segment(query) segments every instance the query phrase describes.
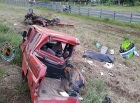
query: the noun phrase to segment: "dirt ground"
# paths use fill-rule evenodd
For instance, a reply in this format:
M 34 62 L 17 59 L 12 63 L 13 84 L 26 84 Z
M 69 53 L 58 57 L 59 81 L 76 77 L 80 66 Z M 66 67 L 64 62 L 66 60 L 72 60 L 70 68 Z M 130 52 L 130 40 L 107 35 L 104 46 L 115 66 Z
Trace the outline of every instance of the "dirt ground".
M 21 73 L 20 74 L 21 70 L 20 69 L 22 68 L 14 65 L 10 65 L 12 64 L 6 63 L 1 61 L 0 64 L 0 72 L 2 72 L 2 75 L 0 75 L 0 103 L 29 103 L 30 101 L 29 88 L 28 90 L 27 82 L 23 82 L 22 80 Z
M 140 57 L 135 56 L 131 59 L 127 60 L 124 59 L 120 56 L 119 51 L 120 45 L 124 38 L 124 36 L 129 34 L 130 38 L 131 41 L 134 42 L 138 53 L 140 53 L 140 31 L 136 29 L 134 29 L 127 27 L 121 27 L 109 24 L 102 23 L 100 22 L 82 19 L 75 17 L 63 15 L 58 12 L 53 13 L 53 12 L 43 10 L 41 11 L 38 9 L 34 9 L 34 13 L 45 17 L 49 19 L 51 19 L 56 16 L 58 16 L 63 23 L 70 23 L 74 24 L 74 27 L 47 27 L 49 28 L 63 32 L 75 36 L 80 40 L 81 44 L 77 47 L 75 52 L 72 58 L 72 62 L 76 68 L 80 69 L 84 66 L 86 68 L 84 72 L 85 77 L 88 78 L 95 80 L 93 79 L 98 79 L 102 80 L 106 83 L 107 87 L 107 93 L 111 99 L 113 103 L 136 103 L 140 102 L 140 67 Z M 27 88 L 23 89 L 20 87 L 22 83 L 21 80 L 21 67 L 0 62 L 0 71 L 1 69 L 5 71 L 5 76 L 0 78 L 0 92 L 4 94 L 0 96 L 2 99 L 0 102 L 5 103 L 5 101 L 12 101 L 8 103 L 26 103 L 30 102 L 28 89 Z M 0 8 L 2 8 L 0 12 L 0 16 L 1 16 L 0 22 L 1 22 L 14 30 L 19 32 L 26 29 L 28 27 L 23 24 L 24 16 L 25 15 L 28 8 L 24 7 L 12 6 L 1 4 L 0 3 Z M 83 59 L 82 56 L 85 50 L 93 50 L 98 52 L 101 50 L 97 48 L 96 49 L 95 43 L 98 42 L 102 45 L 107 46 L 109 50 L 114 49 L 115 50 L 115 54 L 114 67 L 110 69 L 108 69 L 103 66 L 106 63 L 93 60 L 94 66 L 89 65 L 86 60 Z M 109 73 L 113 74 L 113 76 L 110 76 Z M 16 25 L 18 26 L 14 26 L 14 23 L 18 24 Z M 101 73 L 102 71 L 103 75 L 101 77 Z M 7 6 L 7 8 L 3 7 Z M 24 90 L 26 91 L 28 92 L 24 92 Z M 21 97 L 24 96 L 24 98 Z M 20 95 L 17 94 L 19 93 Z

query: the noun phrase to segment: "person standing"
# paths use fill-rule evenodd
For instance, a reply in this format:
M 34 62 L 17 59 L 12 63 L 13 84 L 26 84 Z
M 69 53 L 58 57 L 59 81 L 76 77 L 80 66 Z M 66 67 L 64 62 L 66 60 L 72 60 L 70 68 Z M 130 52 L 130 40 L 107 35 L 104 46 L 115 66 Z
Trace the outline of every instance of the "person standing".
M 66 5 L 63 5 L 63 11 L 67 10 L 66 9 Z
M 35 0 L 29 0 L 30 7 L 31 5 L 32 7 L 35 2 Z
M 69 5 L 69 10 L 71 13 L 71 5 Z

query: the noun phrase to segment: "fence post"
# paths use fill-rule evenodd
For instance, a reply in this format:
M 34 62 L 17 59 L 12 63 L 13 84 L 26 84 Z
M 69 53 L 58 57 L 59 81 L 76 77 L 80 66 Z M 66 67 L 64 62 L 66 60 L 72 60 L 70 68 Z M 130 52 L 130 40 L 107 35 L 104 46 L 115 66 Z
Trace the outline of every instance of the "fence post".
M 57 3 L 56 5 L 56 12 L 57 10 Z
M 88 7 L 88 17 L 89 15 L 90 9 Z
M 79 16 L 80 14 L 80 5 L 79 7 Z
M 101 8 L 100 15 L 100 19 L 102 16 L 102 10 Z
M 132 20 L 132 17 L 133 13 L 131 13 L 130 22 L 131 24 Z
M 69 5 L 69 8 L 70 12 L 68 13 L 71 13 L 71 8 L 72 10 L 71 5 Z
M 114 11 L 114 21 L 116 16 L 116 11 Z
M 51 11 L 52 9 L 52 3 L 51 5 Z

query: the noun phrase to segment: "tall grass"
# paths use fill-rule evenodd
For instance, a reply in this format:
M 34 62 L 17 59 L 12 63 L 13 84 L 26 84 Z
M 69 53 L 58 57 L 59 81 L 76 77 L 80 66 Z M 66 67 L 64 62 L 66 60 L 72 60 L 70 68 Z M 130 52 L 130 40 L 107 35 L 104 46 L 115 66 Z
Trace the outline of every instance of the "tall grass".
M 101 80 L 93 80 L 89 79 L 87 82 L 84 95 L 83 94 L 84 99 L 82 103 L 102 103 L 103 100 L 105 95 L 104 93 L 105 91 L 105 83 Z
M 0 24 L 0 48 L 2 48 L 2 46 L 6 43 L 11 43 L 12 45 L 13 46 L 14 46 L 16 52 L 15 55 L 14 59 L 12 61 L 13 64 L 15 64 L 19 65 L 21 61 L 21 57 L 20 53 L 21 55 L 20 51 L 19 46 L 21 42 L 21 37 L 18 33 L 14 32 L 6 26 L 2 24 Z

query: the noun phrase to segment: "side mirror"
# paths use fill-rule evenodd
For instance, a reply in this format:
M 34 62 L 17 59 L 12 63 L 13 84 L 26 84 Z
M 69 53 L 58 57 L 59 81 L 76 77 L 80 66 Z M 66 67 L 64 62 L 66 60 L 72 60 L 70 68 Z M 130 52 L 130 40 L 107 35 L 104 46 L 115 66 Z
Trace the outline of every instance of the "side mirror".
M 27 31 L 23 31 L 22 33 L 22 37 L 25 38 L 27 33 Z

